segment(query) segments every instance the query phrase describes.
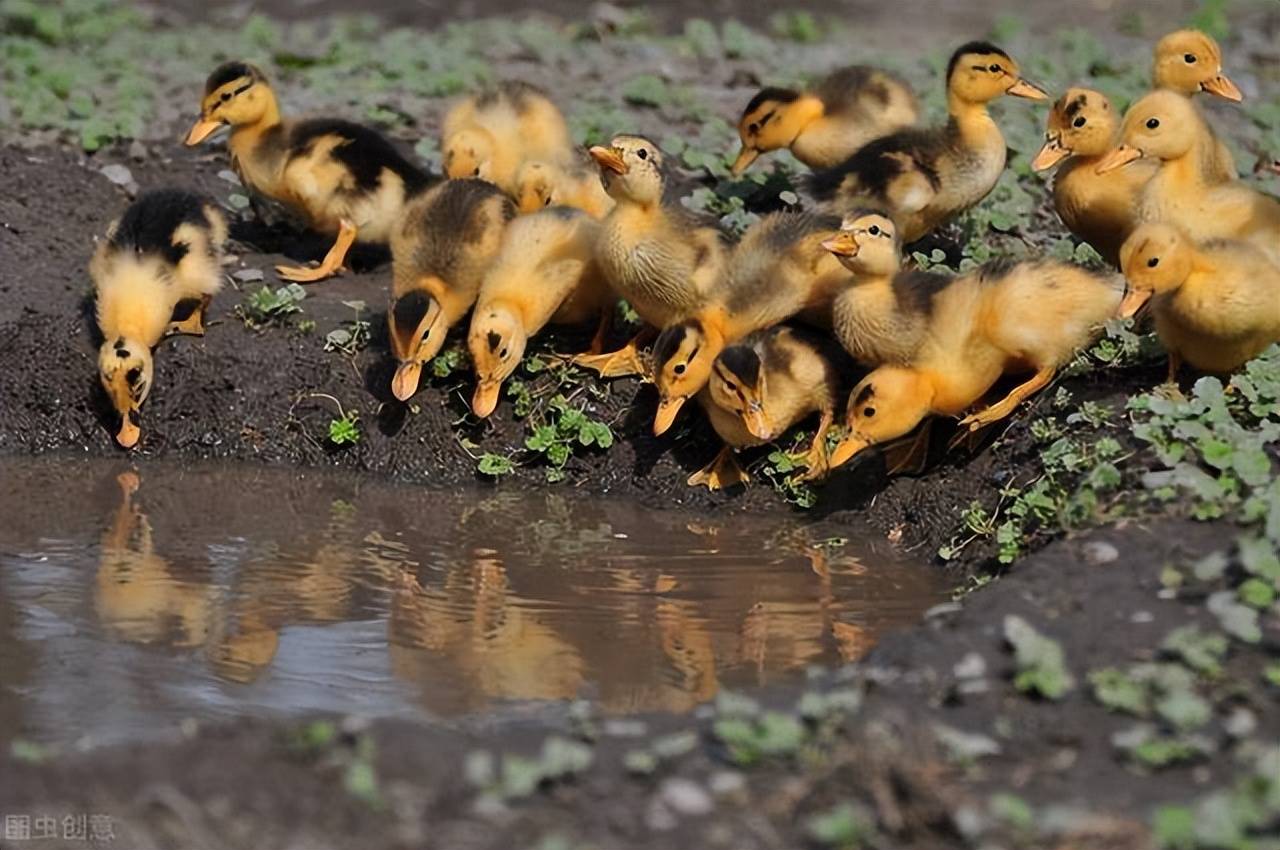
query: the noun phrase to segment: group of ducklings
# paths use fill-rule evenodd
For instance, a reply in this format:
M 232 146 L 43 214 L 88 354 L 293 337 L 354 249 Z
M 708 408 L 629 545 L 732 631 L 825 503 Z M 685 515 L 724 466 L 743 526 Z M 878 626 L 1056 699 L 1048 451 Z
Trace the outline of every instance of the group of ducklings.
M 946 69 L 947 122 L 921 128 L 915 95 L 900 78 L 862 65 L 838 70 L 804 92 L 767 87 L 753 97 L 737 122 L 742 148 L 731 170 L 739 175 L 767 152 L 786 148 L 811 169 L 816 210 L 771 212 L 734 243 L 672 196 L 662 151 L 646 137 L 622 134 L 585 152 L 575 146 L 564 117 L 545 92 L 523 82 L 504 82 L 456 104 L 443 121 L 444 180 L 435 180 L 371 128 L 336 119 L 286 120 L 263 72 L 245 62 L 226 63 L 210 75 L 188 146 L 228 125 L 232 165 L 249 191 L 279 201 L 336 241 L 319 265 L 276 268 L 282 279 L 308 283 L 339 273 L 355 240 L 390 245 L 394 272 L 387 328 L 397 367 L 390 389 L 402 401 L 416 393 L 422 367 L 440 351 L 451 327 L 472 314 L 467 341 L 477 377 L 472 412 L 490 416 L 529 339 L 548 325 L 599 322 L 591 351 L 572 360 L 607 377 L 644 374 L 659 390 L 654 434 L 667 432 L 687 400 L 696 397 L 726 448 L 689 482 L 719 489 L 748 480 L 735 461 L 735 450 L 771 441 L 813 413 L 821 420 L 805 460 L 808 477 L 820 476 L 869 447 L 904 438 L 931 415 L 957 416 L 973 431 L 1004 418 L 1051 379 L 1114 316 L 1131 316 L 1153 295 L 1156 329 L 1169 351 L 1171 379 L 1182 361 L 1205 371 L 1231 371 L 1280 337 L 1280 202 L 1239 182 L 1233 158 L 1191 99 L 1200 91 L 1239 101 L 1241 91 L 1223 74 L 1220 48 L 1206 33 L 1183 29 L 1155 45 L 1154 88 L 1121 118 L 1100 92 L 1073 87 L 1053 105 L 1035 169 L 1057 167 L 1053 202 L 1067 227 L 1123 272 L 1123 277 L 1055 260 L 997 261 L 958 276 L 921 271 L 904 264 L 904 248 L 984 199 L 1006 168 L 1006 143 L 987 106 L 1002 95 L 1048 100 L 1004 50 L 982 41 L 957 48 Z M 152 385 L 151 349 L 168 333 L 203 333 L 203 310 L 218 287 L 226 222 L 217 208 L 195 195 L 172 190 L 145 194 L 112 227 L 91 263 L 102 333 L 101 380 L 123 420 L 117 440 L 128 448 L 140 438 L 138 410 Z M 646 324 L 643 332 L 620 350 L 602 353 L 609 319 L 623 298 Z M 869 370 L 847 397 L 844 438 L 826 450 L 851 360 Z M 1000 400 L 975 410 L 1002 377 L 1029 374 Z

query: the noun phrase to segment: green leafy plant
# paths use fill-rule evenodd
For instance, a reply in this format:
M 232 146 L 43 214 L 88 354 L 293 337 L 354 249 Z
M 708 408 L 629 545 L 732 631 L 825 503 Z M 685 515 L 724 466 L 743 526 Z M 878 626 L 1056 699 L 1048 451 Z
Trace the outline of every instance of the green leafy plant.
M 1014 650 L 1017 667 L 1014 683 L 1018 690 L 1039 695 L 1052 700 L 1060 699 L 1074 687 L 1074 678 L 1067 668 L 1063 649 L 1060 643 L 1045 636 L 1036 630 L 1025 620 L 1014 615 L 1007 615 L 1004 621 L 1004 637 Z
M 262 328 L 283 322 L 287 317 L 301 312 L 301 303 L 306 297 L 305 288 L 295 283 L 291 283 L 273 290 L 266 285 L 249 294 L 236 309 L 237 314 L 248 328 Z
M 567 463 L 576 451 L 581 448 L 607 449 L 613 445 L 614 435 L 608 425 L 590 417 L 583 408 L 574 407 L 565 396 L 557 394 L 550 400 L 546 414 L 542 421 L 533 424 L 531 434 L 525 439 L 525 448 L 542 458 L 548 466 L 546 473 L 547 481 L 554 482 L 563 480 Z
M 365 301 L 344 301 L 343 304 L 353 310 L 355 317 L 327 334 L 325 340 L 325 350 L 352 356 L 367 347 L 370 339 L 370 323 L 360 317 L 365 309 Z

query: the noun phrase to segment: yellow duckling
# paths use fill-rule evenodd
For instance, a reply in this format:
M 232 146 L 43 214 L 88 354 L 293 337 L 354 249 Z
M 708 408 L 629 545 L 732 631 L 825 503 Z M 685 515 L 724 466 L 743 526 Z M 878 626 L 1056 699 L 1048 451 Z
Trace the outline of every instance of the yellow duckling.
M 869 143 L 843 163 L 813 176 L 813 194 L 842 211 L 868 207 L 884 209 L 897 222 L 904 242 L 911 243 L 983 199 L 995 185 L 1006 165 L 1006 141 L 987 109 L 989 102 L 1004 95 L 1046 100 L 1048 94 L 1021 77 L 1017 63 L 1000 48 L 982 41 L 962 45 L 950 59 L 946 74 L 949 121 L 941 127 L 904 129 Z
M 1179 229 L 1169 224 L 1151 223 L 1138 228 L 1122 248 L 1122 264 L 1129 286 L 1120 314 L 1132 317 L 1148 300 L 1152 300 L 1156 330 L 1169 355 L 1169 380 L 1174 381 L 1183 360 L 1203 371 L 1224 373 L 1234 370 L 1280 339 L 1280 268 L 1253 244 L 1231 240 L 1214 240 L 1196 244 Z
M 1108 262 L 1118 267 L 1120 246 L 1136 226 L 1139 194 L 1158 167 L 1152 159 L 1136 162 L 1129 168 L 1100 175 L 1094 170 L 1116 144 L 1121 120 L 1107 97 L 1100 92 L 1083 88 L 1071 88 L 1055 103 L 1048 119 L 1045 144 L 1032 162 L 1033 169 L 1044 170 L 1062 163 L 1055 174 L 1053 192 L 1055 208 L 1063 222 L 1072 233 L 1092 246 Z
M 749 482 L 749 476 L 737 464 L 735 450 L 769 443 L 813 413 L 821 414 L 818 429 L 805 460 L 811 473 L 819 474 L 827 470 L 825 439 L 833 421 L 841 381 L 839 371 L 828 349 L 818 337 L 780 325 L 754 335 L 740 343 L 724 349 L 714 362 L 710 379 L 697 396 L 712 425 L 726 445 L 709 465 L 687 479 L 690 486 L 704 485 L 713 491 Z
M 104 340 L 97 360 L 100 381 L 122 421 L 116 438 L 121 447 L 133 448 L 140 438 L 140 408 L 152 389 L 154 374 L 152 350 L 167 333 L 204 334 L 203 315 L 212 297 L 222 286 L 221 261 L 222 247 L 227 237 L 227 223 L 218 209 L 199 195 L 179 190 L 162 190 L 145 193 L 113 224 L 93 255 L 88 269 L 96 290 L 97 322 Z
M 609 147 L 595 146 L 589 152 L 600 166 L 605 188 L 617 204 L 604 220 L 595 256 L 614 293 L 626 299 L 644 321 L 660 330 L 697 313 L 723 272 L 728 253 L 721 233 L 674 200 L 664 199 L 663 157 L 657 145 L 644 137 L 625 135 L 615 137 Z M 644 373 L 646 369 L 637 349 L 646 334 L 642 334 L 617 352 L 574 360 L 577 364 L 598 370 L 605 377 Z
M 429 186 L 429 175 L 408 160 L 382 135 L 368 127 L 336 119 L 282 120 L 276 94 L 260 70 L 244 62 L 230 62 L 218 67 L 207 79 L 200 118 L 186 136 L 186 145 L 197 145 L 225 124 L 233 127 L 228 143 L 234 168 L 247 188 L 284 204 L 302 216 L 313 231 L 336 235 L 335 243 L 316 268 L 277 266 L 281 278 L 303 283 L 321 280 L 342 271 L 347 253 L 356 240 L 377 243 L 387 243 L 408 199 Z
M 418 387 L 422 367 L 442 349 L 449 329 L 470 310 L 478 295 L 482 279 L 498 252 L 506 226 L 515 216 L 514 204 L 493 185 L 482 180 L 448 180 L 411 202 L 400 225 L 392 235 L 393 278 L 392 301 L 388 315 L 388 329 L 392 351 L 399 364 L 391 385 L 394 396 L 402 401 L 412 397 Z
M 803 312 L 820 324 L 830 325 L 830 304 L 839 285 L 848 277 L 843 268 L 821 245 L 840 226 L 836 217 L 795 212 L 778 212 L 765 217 L 747 231 L 729 259 L 725 273 L 708 293 L 706 302 L 693 316 L 668 325 L 659 335 L 653 347 L 654 377 L 660 400 L 654 423 L 654 433 L 660 435 L 669 429 L 684 402 L 701 391 L 712 371 L 712 364 L 725 346 Z
M 873 211 L 858 211 L 847 216 L 839 231 L 821 246 L 833 254 L 850 273 L 832 302 L 833 332 L 848 353 L 863 365 L 908 364 L 916 355 L 928 336 L 932 302 L 937 294 L 957 279 L 950 276 L 901 267 L 901 245 L 895 224 L 884 214 Z
M 1280 200 L 1255 190 L 1237 180 L 1221 181 L 1212 177 L 1213 139 L 1201 114 L 1187 98 L 1170 91 L 1158 91 L 1141 98 L 1125 115 L 1120 144 L 1095 167 L 1100 175 L 1147 157 L 1159 162 L 1159 169 L 1142 190 L 1138 210 L 1140 222 L 1167 222 L 1197 236 L 1200 241 L 1221 238 L 1251 241 L 1280 263 Z
M 598 169 L 589 157 L 576 155 L 558 160 L 526 159 L 519 167 L 515 177 L 513 194 L 520 212 L 528 214 L 549 206 L 561 205 L 580 209 L 596 219 L 602 219 L 614 207 L 614 201 L 605 190 Z
M 506 229 L 499 252 L 482 281 L 467 340 L 478 381 L 472 401 L 472 413 L 481 418 L 489 416 L 497 405 L 501 385 L 520 364 L 528 340 L 548 324 L 577 324 L 609 314 L 616 302 L 593 256 L 600 225 L 586 213 L 566 207 L 554 207 L 515 219 Z
M 1188 97 L 1203 91 L 1236 103 L 1243 100 L 1243 93 L 1222 71 L 1222 54 L 1218 43 L 1211 36 L 1199 30 L 1185 29 L 1170 33 L 1159 40 L 1154 49 L 1153 64 L 1153 81 L 1155 88 L 1173 91 Z M 1214 135 L 1214 156 L 1212 170 L 1215 176 L 1224 179 L 1233 179 L 1238 176 L 1234 158 L 1225 143 Z
M 493 183 L 509 194 L 515 195 L 515 175 L 523 159 L 557 161 L 573 149 L 572 138 L 562 113 L 543 90 L 526 82 L 509 80 L 502 82 L 460 102 L 449 111 L 443 122 L 441 147 L 446 175 L 454 179 L 476 177 Z
M 885 71 L 865 66 L 851 66 L 836 70 L 805 91 L 771 87 L 760 90 L 746 106 L 737 124 L 742 148 L 732 167 L 732 174 L 740 175 L 763 153 L 788 147 L 795 157 L 811 168 L 829 168 L 842 162 L 871 140 L 915 124 L 918 119 L 918 106 L 914 93 L 902 79 Z
M 1033 376 L 995 404 L 962 419 L 961 426 L 976 430 L 1011 414 L 1018 404 L 1049 383 L 1056 371 L 1094 338 L 1106 320 L 1117 313 L 1123 290 L 1120 282 L 1059 261 L 1040 260 L 1011 263 L 998 261 L 961 277 L 937 293 L 929 308 L 933 317 L 925 343 L 909 365 L 883 365 L 864 378 L 851 393 L 846 414 L 850 433 L 834 450 L 829 465 L 838 467 L 866 448 L 905 436 L 930 415 L 959 416 L 979 401 L 1005 373 L 1033 370 Z

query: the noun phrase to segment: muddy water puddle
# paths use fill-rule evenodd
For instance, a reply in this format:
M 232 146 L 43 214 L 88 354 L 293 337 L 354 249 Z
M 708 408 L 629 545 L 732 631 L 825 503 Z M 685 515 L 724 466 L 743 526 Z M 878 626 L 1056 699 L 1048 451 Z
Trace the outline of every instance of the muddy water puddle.
M 476 489 L 448 492 L 313 472 L 214 466 L 180 470 L 165 466 L 29 461 L 0 464 L 0 730 L 49 743 L 103 743 L 147 736 L 193 718 L 205 722 L 245 716 L 289 717 L 324 712 L 431 718 L 522 716 L 582 698 L 610 713 L 688 710 L 724 688 L 740 689 L 802 675 L 807 666 L 858 659 L 887 630 L 910 624 L 946 595 L 946 580 L 933 569 L 912 563 L 885 542 L 849 539 L 858 530 L 791 517 L 699 516 L 559 492 Z

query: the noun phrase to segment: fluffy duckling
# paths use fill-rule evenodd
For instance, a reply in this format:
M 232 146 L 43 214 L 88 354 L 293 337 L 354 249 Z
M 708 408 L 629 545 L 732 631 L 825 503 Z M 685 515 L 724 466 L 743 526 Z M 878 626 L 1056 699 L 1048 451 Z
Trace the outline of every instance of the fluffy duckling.
M 622 135 L 614 138 L 609 147 L 595 146 L 589 152 L 600 166 L 605 189 L 617 204 L 604 220 L 596 251 L 597 260 L 615 294 L 626 299 L 644 321 L 659 330 L 693 315 L 702 307 L 724 268 L 728 253 L 721 233 L 673 199 L 664 198 L 665 182 L 663 157 L 656 144 L 640 136 Z M 596 369 L 605 377 L 643 373 L 647 370 L 637 351 L 643 333 L 618 352 L 574 360 L 576 364 Z
M 846 412 L 849 434 L 832 453 L 830 466 L 838 467 L 869 446 L 885 443 L 908 434 L 929 415 L 961 415 L 981 399 L 1006 372 L 1034 370 L 1031 378 L 1013 389 L 1003 400 L 961 420 L 961 426 L 974 431 L 1009 415 L 1024 400 L 1049 383 L 1057 369 L 1094 338 L 1105 321 L 1117 312 L 1123 291 L 1119 281 L 1065 262 L 1038 260 L 1011 264 L 998 261 L 961 277 L 937 293 L 931 305 L 933 321 L 923 346 L 908 365 L 883 365 L 864 378 L 852 391 Z
M 116 439 L 120 446 L 131 449 L 140 439 L 140 408 L 152 389 L 154 373 L 152 350 L 167 333 L 204 334 L 203 313 L 222 283 L 220 266 L 222 247 L 227 237 L 227 223 L 217 208 L 199 195 L 179 190 L 161 190 L 142 194 L 112 226 L 94 254 L 88 270 L 96 288 L 97 323 L 104 339 L 98 358 L 99 379 L 122 421 Z M 177 319 L 188 306 L 193 308 L 183 319 Z
M 779 325 L 724 349 L 714 362 L 710 379 L 697 396 L 715 431 L 726 445 L 709 465 L 687 479 L 690 486 L 704 485 L 713 491 L 749 482 L 749 477 L 736 462 L 735 450 L 761 445 L 775 439 L 813 413 L 821 414 L 818 429 L 805 459 L 810 473 L 821 474 L 827 469 L 825 439 L 834 420 L 836 401 L 840 386 L 840 375 L 828 348 L 819 337 Z
M 864 207 L 884 208 L 898 224 L 904 242 L 911 243 L 959 213 L 979 202 L 992 190 L 1004 169 L 1007 151 L 1004 137 L 986 109 L 989 102 L 1005 94 L 1034 99 L 1046 99 L 1048 94 L 1021 77 L 1017 63 L 1000 48 L 982 41 L 962 45 L 951 58 L 946 73 L 949 121 L 941 127 L 904 129 L 869 143 L 843 163 L 813 176 L 813 194 L 842 211 Z
M 407 159 L 383 136 L 369 127 L 336 119 L 282 120 L 276 95 L 260 69 L 243 62 L 230 62 L 218 67 L 207 79 L 200 117 L 186 137 L 186 145 L 197 145 L 225 124 L 233 127 L 228 143 L 233 166 L 247 188 L 280 202 L 302 216 L 313 231 L 337 236 L 333 245 L 317 268 L 277 266 L 278 275 L 287 280 L 303 283 L 321 280 L 342 271 L 347 253 L 356 240 L 375 243 L 387 243 L 408 199 L 424 190 L 431 181 L 426 173 Z
M 1133 316 L 1148 300 L 1152 300 L 1156 330 L 1169 355 L 1169 380 L 1174 381 L 1183 360 L 1203 371 L 1224 373 L 1232 371 L 1280 339 L 1280 268 L 1253 244 L 1231 240 L 1214 240 L 1196 244 L 1183 232 L 1169 224 L 1151 223 L 1137 229 L 1123 247 L 1121 263 L 1130 287 L 1121 308 L 1121 316 Z
M 851 66 L 836 70 L 806 91 L 770 87 L 760 90 L 747 105 L 738 122 L 741 150 L 731 169 L 734 175 L 740 175 L 763 153 L 788 147 L 795 157 L 811 168 L 829 168 L 842 162 L 871 140 L 915 124 L 918 119 L 918 106 L 914 93 L 902 79 L 885 71 L 865 66 Z
M 1140 222 L 1168 222 L 1201 240 L 1221 238 L 1250 240 L 1280 263 L 1280 200 L 1255 190 L 1237 180 L 1221 181 L 1212 176 L 1213 139 L 1202 116 L 1189 99 L 1170 91 L 1156 91 L 1142 98 L 1125 114 L 1120 144 L 1095 167 L 1100 175 L 1147 157 L 1159 162 L 1159 168 L 1141 192 L 1138 210 Z
M 931 305 L 937 293 L 956 279 L 949 276 L 912 269 L 902 269 L 901 246 L 894 223 L 885 214 L 874 211 L 858 211 L 846 217 L 839 232 L 823 243 L 822 247 L 836 256 L 852 276 L 847 278 L 833 300 L 832 313 L 834 334 L 851 357 L 868 366 L 909 363 L 923 345 L 929 331 Z
M 393 284 L 388 323 L 392 352 L 399 364 L 391 385 L 394 396 L 404 402 L 416 392 L 423 364 L 431 360 L 443 347 L 449 328 L 460 320 L 476 301 L 483 277 L 498 253 L 506 226 L 515 216 L 514 204 L 492 184 L 481 180 L 447 180 L 409 204 L 399 227 L 392 233 Z
M 1055 103 L 1048 118 L 1045 144 L 1032 162 L 1033 169 L 1043 170 L 1062 163 L 1055 175 L 1053 187 L 1054 204 L 1059 216 L 1070 231 L 1093 247 L 1108 262 L 1118 267 L 1120 246 L 1137 225 L 1138 198 L 1144 186 L 1158 168 L 1153 160 L 1138 161 L 1128 168 L 1103 175 L 1096 173 L 1096 167 L 1116 144 L 1121 120 L 1107 97 L 1100 92 L 1083 88 L 1071 88 Z
M 660 400 L 654 423 L 654 434 L 660 435 L 669 429 L 684 402 L 698 393 L 711 375 L 713 363 L 726 345 L 805 311 L 820 324 L 830 325 L 830 303 L 839 285 L 848 277 L 841 266 L 821 245 L 841 223 L 837 217 L 794 212 L 778 212 L 765 217 L 747 231 L 729 259 L 725 273 L 709 292 L 706 303 L 691 317 L 668 325 L 659 335 L 653 347 L 654 377 Z
M 513 194 L 520 212 L 528 214 L 549 206 L 560 205 L 579 209 L 600 220 L 614 207 L 614 201 L 605 190 L 598 171 L 590 157 L 575 155 L 570 158 L 558 160 L 526 159 L 516 171 Z
M 520 364 L 528 340 L 548 324 L 577 324 L 608 315 L 616 302 L 594 258 L 595 242 L 599 234 L 599 224 L 584 212 L 566 207 L 554 207 L 515 219 L 506 230 L 499 253 L 482 281 L 467 340 L 478 380 L 472 402 L 472 413 L 481 418 L 489 416 L 497 405 L 501 385 Z
M 493 183 L 510 194 L 515 195 L 515 175 L 523 159 L 557 161 L 573 148 L 572 138 L 562 113 L 543 90 L 526 82 L 509 80 L 502 82 L 460 102 L 449 111 L 443 122 L 441 147 L 446 175 L 454 179 L 476 177 Z
M 1153 60 L 1153 81 L 1155 88 L 1174 91 L 1188 98 L 1203 91 L 1234 102 L 1243 101 L 1243 94 L 1233 82 L 1222 73 L 1222 57 L 1219 45 L 1210 35 L 1198 30 L 1186 29 L 1169 33 L 1155 45 Z M 1234 158 L 1226 144 L 1214 134 L 1210 126 L 1209 131 L 1214 140 L 1213 174 L 1222 179 L 1233 179 L 1238 176 Z

